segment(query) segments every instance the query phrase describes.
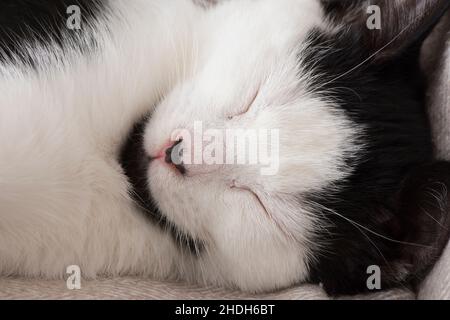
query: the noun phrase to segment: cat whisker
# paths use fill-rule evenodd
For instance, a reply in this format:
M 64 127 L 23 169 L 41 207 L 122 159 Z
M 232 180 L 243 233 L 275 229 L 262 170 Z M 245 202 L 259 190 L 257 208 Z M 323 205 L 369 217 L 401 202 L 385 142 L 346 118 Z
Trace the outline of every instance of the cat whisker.
M 321 208 L 339 217 L 352 224 L 353 226 L 361 228 L 374 235 L 390 242 L 400 244 L 425 248 L 430 248 L 430 246 L 425 245 L 421 244 L 402 241 L 396 240 L 381 234 L 375 231 L 371 230 L 371 229 L 360 224 L 348 218 L 343 215 L 338 213 L 334 210 L 327 208 L 323 207 Z
M 318 88 L 316 89 L 320 90 L 323 87 L 327 86 L 348 75 L 357 70 L 366 64 L 381 53 L 391 45 L 407 30 L 411 27 L 414 22 L 415 21 L 411 22 L 406 26 L 393 38 L 387 43 L 364 60 L 349 70 L 336 77 L 329 81 L 324 83 Z

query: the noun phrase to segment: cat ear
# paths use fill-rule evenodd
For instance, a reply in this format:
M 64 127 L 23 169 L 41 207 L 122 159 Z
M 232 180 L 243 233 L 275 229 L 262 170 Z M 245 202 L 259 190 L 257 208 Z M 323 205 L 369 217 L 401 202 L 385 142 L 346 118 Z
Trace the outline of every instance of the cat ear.
M 405 180 L 398 198 L 399 205 L 394 225 L 399 228 L 392 234 L 399 240 L 396 245 L 396 260 L 392 262 L 396 267 L 398 274 L 392 274 L 394 282 L 399 281 L 416 283 L 422 280 L 440 256 L 450 238 L 450 162 L 437 162 L 419 168 Z
M 350 26 L 351 31 L 361 35 L 362 45 L 366 47 L 371 54 L 376 54 L 373 60 L 381 62 L 397 58 L 411 49 L 419 49 L 422 43 L 450 6 L 450 0 L 352 0 L 348 1 L 328 0 L 322 0 L 325 11 L 331 16 L 333 21 Z

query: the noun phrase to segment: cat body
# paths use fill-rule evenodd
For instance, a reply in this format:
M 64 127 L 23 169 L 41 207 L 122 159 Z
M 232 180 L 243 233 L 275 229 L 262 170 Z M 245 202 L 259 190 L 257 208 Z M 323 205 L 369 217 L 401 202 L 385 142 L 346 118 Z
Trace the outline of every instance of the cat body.
M 2 100 L 0 134 L 2 154 L 0 162 L 1 194 L 0 270 L 3 275 L 41 276 L 52 278 L 63 278 L 67 265 L 79 265 L 84 276 L 90 278 L 100 275 L 139 274 L 166 277 L 174 274 L 177 250 L 170 237 L 147 220 L 136 208 L 128 193 L 129 184 L 118 161 L 121 146 L 135 121 L 152 110 L 160 96 L 177 76 L 177 58 L 172 52 L 183 52 L 182 47 L 191 41 L 190 29 L 200 12 L 190 1 L 172 1 L 165 3 L 158 1 L 113 1 L 105 3 L 96 20 L 85 17 L 81 31 L 63 30 L 67 39 L 77 32 L 83 41 L 84 50 L 74 47 L 82 40 L 76 39 L 64 43 L 64 49 L 56 50 L 57 44 L 44 45 L 38 42 L 30 47 L 28 60 L 34 61 L 35 71 L 19 59 L 2 64 L 0 83 Z M 83 38 L 91 33 L 94 43 Z M 167 26 L 174 25 L 173 32 Z
M 81 30 L 74 31 L 60 25 L 52 36 L 47 33 L 19 45 L 6 43 L 0 70 L 0 274 L 62 279 L 68 265 L 79 265 L 84 277 L 134 275 L 228 286 L 254 292 L 268 291 L 307 281 L 322 283 L 330 294 L 366 291 L 367 266 L 382 266 L 384 288 L 409 282 L 413 278 L 420 278 L 438 256 L 447 236 L 423 211 L 423 202 L 432 203 L 427 213 L 448 225 L 447 215 L 440 214 L 447 209 L 448 163 L 433 163 L 430 131 L 423 100 L 424 89 L 418 64 L 418 47 L 447 6 L 445 1 L 418 1 L 417 8 L 380 0 L 375 2 L 393 16 L 404 10 L 423 23 L 411 24 L 407 18 L 389 28 L 372 33 L 364 28 L 368 1 L 352 1 L 345 5 L 336 1 L 298 0 L 227 1 L 207 9 L 188 0 L 156 1 L 113 1 L 79 2 L 87 16 Z M 204 128 L 219 131 L 244 129 L 278 131 L 279 156 L 275 174 L 262 175 L 260 165 L 212 165 L 186 162 L 187 152 L 180 154 L 181 162 L 176 164 L 170 151 L 187 145 L 187 135 L 194 134 L 195 122 L 200 121 Z M 413 193 L 416 201 L 405 201 Z

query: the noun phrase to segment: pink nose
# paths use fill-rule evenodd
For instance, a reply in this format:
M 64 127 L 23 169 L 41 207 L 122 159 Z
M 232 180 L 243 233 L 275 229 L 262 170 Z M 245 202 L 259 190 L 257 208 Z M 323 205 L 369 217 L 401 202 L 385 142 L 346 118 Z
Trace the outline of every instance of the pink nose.
M 182 140 L 179 140 L 175 142 L 171 142 L 163 147 L 156 157 L 156 159 L 164 159 L 164 162 L 176 168 L 181 174 L 185 174 L 186 173 L 186 169 L 182 161 L 182 153 L 181 146 Z
M 165 162 L 169 164 L 173 164 L 177 165 L 182 163 L 181 156 L 182 158 L 182 152 L 180 149 L 182 141 L 183 140 L 177 140 L 179 141 L 173 143 L 166 148 L 164 152 L 164 156 Z

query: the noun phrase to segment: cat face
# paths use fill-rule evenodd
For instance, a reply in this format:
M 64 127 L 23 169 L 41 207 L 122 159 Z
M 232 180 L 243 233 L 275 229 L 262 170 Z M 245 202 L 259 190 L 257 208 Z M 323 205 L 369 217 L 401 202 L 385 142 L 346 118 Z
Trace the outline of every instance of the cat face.
M 245 2 L 238 11 L 232 4 L 217 9 L 205 22 L 209 28 L 190 74 L 158 107 L 146 129 L 144 145 L 147 154 L 156 160 L 151 161 L 148 172 L 150 190 L 158 206 L 170 221 L 194 238 L 202 240 L 208 249 L 200 259 L 213 259 L 232 273 L 226 276 L 240 283 L 250 290 L 255 282 L 261 289 L 267 289 L 275 281 L 266 275 L 280 275 L 278 282 L 304 280 L 306 276 L 312 237 L 317 227 L 311 210 L 304 205 L 304 194 L 312 190 L 320 191 L 346 176 L 350 170 L 345 163 L 346 157 L 357 150 L 354 140 L 358 130 L 332 102 L 308 90 L 308 75 L 302 70 L 301 53 L 306 45 L 309 30 L 323 23 L 324 17 L 318 1 L 301 1 L 292 6 L 292 1 Z M 179 155 L 182 170 L 166 160 L 166 151 Z M 239 148 L 238 138 L 246 142 L 244 148 Z M 243 152 L 247 154 L 246 161 L 238 161 Z M 176 150 L 168 148 L 176 143 Z
M 141 160 L 146 181 L 146 193 L 167 225 L 188 240 L 198 268 L 196 277 L 253 291 L 265 291 L 308 280 L 322 282 L 330 293 L 363 289 L 366 269 L 371 265 L 383 265 L 382 256 L 372 247 L 381 248 L 392 261 L 402 260 L 396 249 L 387 251 L 390 244 L 385 238 L 397 237 L 389 223 L 395 225 L 400 215 L 392 206 L 400 184 L 411 169 L 428 161 L 431 152 L 428 128 L 423 116 L 420 96 L 415 93 L 421 87 L 416 83 L 401 83 L 408 67 L 416 63 L 397 64 L 403 43 L 393 43 L 400 49 L 384 60 L 373 60 L 352 71 L 388 41 L 379 36 L 368 45 L 364 37 L 368 32 L 362 25 L 352 22 L 355 29 L 341 26 L 346 14 L 364 16 L 362 1 L 344 7 L 332 1 L 294 0 L 274 1 L 251 1 L 227 2 L 210 10 L 200 25 L 193 49 L 182 54 L 191 58 L 184 68 L 184 79 L 164 98 L 143 128 Z M 389 273 L 388 283 L 394 282 L 402 269 L 399 262 Z M 392 154 L 402 151 L 412 156 L 402 160 L 391 159 Z M 367 237 L 364 227 L 385 237 Z M 396 97 L 388 86 L 400 82 Z M 408 120 L 400 114 L 404 112 L 411 114 Z M 394 105 L 399 109 L 391 116 Z M 380 5 L 390 6 L 381 0 Z

